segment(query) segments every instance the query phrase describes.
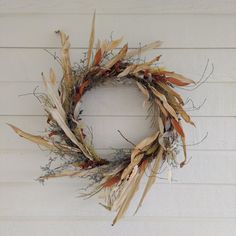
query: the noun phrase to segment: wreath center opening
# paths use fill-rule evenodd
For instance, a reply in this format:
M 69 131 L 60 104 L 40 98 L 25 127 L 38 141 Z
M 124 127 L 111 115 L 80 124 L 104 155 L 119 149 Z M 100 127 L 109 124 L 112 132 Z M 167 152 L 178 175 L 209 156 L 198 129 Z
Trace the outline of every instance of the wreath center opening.
M 81 99 L 77 112 L 81 112 L 80 118 L 85 128 L 85 135 L 88 136 L 88 140 L 92 140 L 94 146 L 97 152 L 103 152 L 106 150 L 128 148 L 132 148 L 132 144 L 126 141 L 122 136 L 123 135 L 132 142 L 137 143 L 153 131 L 148 117 L 147 109 L 143 104 L 144 96 L 138 89 L 136 85 L 132 82 L 128 84 L 115 84 L 109 83 L 93 88 L 85 93 Z

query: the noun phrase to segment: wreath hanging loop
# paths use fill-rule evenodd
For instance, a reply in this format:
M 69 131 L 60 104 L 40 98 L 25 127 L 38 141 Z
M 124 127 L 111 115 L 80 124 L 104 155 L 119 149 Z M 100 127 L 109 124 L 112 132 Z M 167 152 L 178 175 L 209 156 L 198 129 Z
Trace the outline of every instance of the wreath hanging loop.
M 134 58 L 149 50 L 159 47 L 161 42 L 157 41 L 140 48 L 128 51 L 128 44 L 124 44 L 115 56 L 113 51 L 121 44 L 122 38 L 109 41 L 98 41 L 93 57 L 93 52 L 95 29 L 95 17 L 94 15 L 89 42 L 86 60 L 80 63 L 78 68 L 73 68 L 70 61 L 69 51 L 70 47 L 69 36 L 61 31 L 57 31 L 61 40 L 61 56 L 59 60 L 63 73 L 63 77 L 58 87 L 54 70 L 50 69 L 49 78 L 43 77 L 46 94 L 38 96 L 48 116 L 47 122 L 49 127 L 46 136 L 40 136 L 29 134 L 14 126 L 10 125 L 18 135 L 48 149 L 59 156 L 64 158 L 64 162 L 53 169 L 47 169 L 45 174 L 41 176 L 40 180 L 64 176 L 89 178 L 89 185 L 92 190 L 84 196 L 91 196 L 103 190 L 106 209 L 118 211 L 114 220 L 113 225 L 122 217 L 135 193 L 146 170 L 151 169 L 151 173 L 148 179 L 142 196 L 137 208 L 141 206 L 147 193 L 155 181 L 156 176 L 162 164 L 166 161 L 170 165 L 182 167 L 186 162 L 186 154 L 185 135 L 180 120 L 194 125 L 189 115 L 185 112 L 183 98 L 174 90 L 175 86 L 186 86 L 195 82 L 177 73 L 170 71 L 155 65 L 161 59 L 159 55 L 147 62 L 135 63 Z M 153 118 L 153 133 L 136 145 L 129 151 L 120 150 L 114 154 L 113 158 L 108 160 L 97 154 L 94 148 L 86 139 L 81 122 L 81 113 L 79 106 L 82 96 L 90 89 L 107 80 L 117 81 L 124 80 L 133 81 L 145 97 L 146 103 L 150 105 L 150 111 Z M 179 165 L 176 158 L 177 146 L 181 140 L 185 158 Z

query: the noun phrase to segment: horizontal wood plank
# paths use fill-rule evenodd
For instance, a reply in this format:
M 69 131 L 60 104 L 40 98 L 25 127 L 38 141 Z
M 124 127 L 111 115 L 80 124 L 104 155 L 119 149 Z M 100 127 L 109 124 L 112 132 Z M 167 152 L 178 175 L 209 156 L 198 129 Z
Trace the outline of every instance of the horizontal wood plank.
M 191 159 L 188 164 L 182 169 L 173 169 L 173 184 L 222 184 L 236 184 L 236 174 L 234 170 L 236 164 L 235 151 L 226 151 L 222 152 L 212 151 L 189 151 L 188 155 Z M 0 182 L 31 182 L 36 180 L 42 173 L 41 166 L 45 166 L 48 162 L 49 157 L 54 156 L 49 152 L 38 150 L 30 151 L 32 150 L 11 150 L 0 151 Z M 164 183 L 168 184 L 167 178 L 168 170 L 164 166 L 157 182 L 157 184 Z M 112 157 L 113 150 L 97 150 L 99 154 L 100 154 L 108 159 Z M 63 182 L 68 183 L 72 181 L 70 178 L 58 178 L 55 182 Z
M 102 0 L 70 0 L 66 1 L 56 0 L 47 1 L 25 0 L 0 0 L 0 27 L 2 33 L 0 39 L 0 158 L 0 235 L 9 236 L 48 235 L 67 236 L 88 235 L 164 235 L 168 236 L 187 235 L 200 236 L 198 235 L 215 236 L 236 235 L 236 174 L 235 170 L 236 138 L 236 106 L 234 101 L 236 88 L 236 0 L 208 0 L 204 1 L 182 0 L 137 0 L 120 1 Z M 209 65 L 206 75 L 210 72 L 212 62 L 214 66 L 214 73 L 208 81 L 196 90 L 192 91 L 178 90 L 186 101 L 189 96 L 197 107 L 206 99 L 200 110 L 191 111 L 191 102 L 186 105 L 196 124 L 196 128 L 184 124 L 187 139 L 188 163 L 184 168 L 173 170 L 173 183 L 169 185 L 166 179 L 168 170 L 164 168 L 137 215 L 132 216 L 142 191 L 136 195 L 126 216 L 115 228 L 110 226 L 114 213 L 108 212 L 97 203 L 102 200 L 97 196 L 87 200 L 78 197 L 81 189 L 86 186 L 86 180 L 66 178 L 55 179 L 46 182 L 44 187 L 34 180 L 42 173 L 39 166 L 44 166 L 51 155 L 48 150 L 41 150 L 38 146 L 18 137 L 5 123 L 12 123 L 26 131 L 42 135 L 45 129 L 46 119 L 43 109 L 33 95 L 19 96 L 32 93 L 37 86 L 42 91 L 41 71 L 47 74 L 50 67 L 54 68 L 59 78 L 62 76 L 59 65 L 45 49 L 52 53 L 60 54 L 60 41 L 53 31 L 61 29 L 70 35 L 72 62 L 79 62 L 87 48 L 93 12 L 96 8 L 96 39 L 117 38 L 124 35 L 124 44 L 128 41 L 130 49 L 157 40 L 163 41 L 162 47 L 142 56 L 146 61 L 159 54 L 163 55 L 159 64 L 197 81 L 200 77 L 209 58 Z M 87 126 L 92 129 L 94 146 L 100 155 L 110 159 L 115 148 L 130 148 L 129 144 L 118 134 L 117 129 L 135 144 L 153 132 L 149 119 L 145 119 L 147 112 L 142 106 L 143 97 L 136 87 L 107 85 L 93 90 L 83 97 L 81 107 L 84 111 L 82 119 Z M 179 161 L 183 159 L 182 147 L 180 147 Z M 147 176 L 140 182 L 143 190 Z
M 112 217 L 114 214 L 106 210 L 97 203 L 98 197 L 91 198 L 86 200 L 78 197 L 81 186 L 75 180 L 72 184 L 54 183 L 52 180 L 43 186 L 37 183 L 0 183 L 1 192 L 0 199 L 0 217 L 19 216 L 42 216 L 58 217 L 67 216 L 108 216 Z M 159 184 L 154 186 L 146 198 L 143 206 L 137 214 L 138 216 L 163 217 L 236 217 L 236 204 L 235 200 L 236 192 L 236 185 L 232 186 L 221 186 L 213 185 L 209 186 L 201 185 L 163 185 Z M 132 215 L 136 205 L 137 205 L 141 191 L 139 191 L 131 205 L 127 215 Z
M 69 0 L 65 2 L 60 0 L 54 0 L 49 2 L 45 0 L 40 1 L 32 0 L 19 1 L 19 0 L 10 1 L 4 0 L 0 0 L 0 13 L 8 14 L 12 13 L 16 14 L 27 14 L 38 13 L 54 14 L 68 13 L 75 14 L 90 14 L 96 9 L 96 14 L 107 14 L 111 15 L 118 14 L 168 14 L 172 13 L 177 14 L 187 14 L 192 13 L 197 14 L 201 13 L 206 14 L 231 14 L 236 13 L 235 7 L 236 9 L 235 1 L 231 0 L 224 1 L 218 0 L 197 1 L 181 0 L 177 2 L 174 0 L 165 1 L 163 0 L 156 0 L 138 1 L 132 0 L 126 1 L 122 0 L 118 1 L 100 0 L 99 2 L 95 0 L 79 0 L 77 1 Z
M 209 66 L 206 75 L 210 74 L 212 62 L 214 66 L 214 72 L 211 78 L 207 82 L 211 83 L 224 82 L 236 82 L 236 49 L 184 49 L 156 49 L 143 56 L 142 58 L 148 60 L 153 58 L 158 55 L 162 55 L 159 65 L 163 66 L 172 71 L 184 74 L 185 76 L 197 81 L 200 79 L 206 65 L 208 58 L 209 60 Z M 5 48 L 0 48 L 0 54 L 1 74 L 0 81 L 11 82 L 17 81 L 21 82 L 28 81 L 41 81 L 41 72 L 48 73 L 50 66 L 54 69 L 58 75 L 59 80 L 61 77 L 61 70 L 58 62 L 54 60 L 53 56 L 48 53 L 54 54 L 60 56 L 60 49 L 47 49 L 49 53 L 42 49 Z M 71 60 L 73 63 L 78 62 L 83 58 L 86 49 L 71 49 Z
M 172 48 L 235 48 L 235 42 L 236 32 L 235 27 L 236 19 L 236 15 L 146 15 L 141 17 L 138 15 L 115 15 L 111 17 L 108 15 L 98 15 L 96 22 L 96 38 L 102 39 L 110 37 L 111 32 L 114 32 L 113 36 L 116 37 L 124 36 L 130 47 L 138 47 L 140 42 L 144 44 L 157 40 L 161 40 L 164 42 L 163 47 Z M 89 15 L 44 15 L 33 14 L 29 15 L 2 15 L 0 23 L 0 27 L 3 33 L 0 39 L 0 47 L 59 47 L 59 41 L 57 37 L 53 32 L 60 29 L 66 32 L 70 35 L 71 43 L 72 47 L 87 47 L 92 17 Z
M 130 147 L 130 144 L 125 141 L 116 130 L 120 130 L 127 138 L 135 143 L 137 143 L 144 138 L 154 132 L 153 131 L 148 120 L 143 117 L 120 117 L 84 117 L 84 122 L 86 122 L 87 126 L 93 128 L 93 132 L 94 138 L 93 142 L 95 147 L 100 149 L 123 148 Z M 184 125 L 185 131 L 187 138 L 187 145 L 189 150 L 235 150 L 236 138 L 234 134 L 236 127 L 235 117 L 227 117 L 223 118 L 219 117 L 195 117 L 194 120 L 197 128 L 189 125 Z M 34 150 L 38 147 L 27 141 L 23 140 L 14 133 L 5 123 L 11 123 L 28 132 L 36 134 L 43 134 L 46 126 L 46 118 L 34 116 L 30 117 L 24 116 L 18 116 L 14 117 L 8 116 L 0 117 L 0 127 L 5 136 L 0 136 L 0 149 L 29 149 Z M 89 133 L 85 128 L 85 132 Z
M 83 115 L 90 116 L 146 116 L 147 114 L 148 104 L 145 108 L 143 105 L 144 97 L 138 89 L 136 85 L 118 85 L 116 86 L 109 84 L 95 88 L 88 92 L 82 99 L 81 109 L 83 109 Z M 186 101 L 191 98 L 196 108 L 192 109 L 194 105 L 190 102 L 186 104 L 185 108 L 191 116 L 236 116 L 236 104 L 232 102 L 234 99 L 236 88 L 236 83 L 205 83 L 195 90 L 189 91 L 182 89 L 176 88 L 176 91 L 183 95 L 184 101 Z M 33 95 L 34 90 L 36 89 L 36 93 L 45 92 L 42 82 L 14 82 L 10 83 L 6 82 L 0 82 L 0 115 L 8 116 L 11 115 L 15 116 L 18 115 L 44 115 L 43 107 Z M 7 107 L 5 104 L 7 100 Z
M 115 227 L 111 227 L 111 218 L 94 217 L 83 218 L 85 217 L 75 218 L 67 217 L 63 219 L 54 218 L 50 220 L 40 219 L 40 218 L 36 221 L 34 217 L 27 218 L 19 217 L 21 218 L 12 217 L 7 220 L 0 221 L 0 235 L 14 236 L 16 235 L 20 236 L 31 235 L 39 236 L 43 235 L 52 236 L 61 236 L 94 235 L 95 231 L 97 236 L 108 235 L 117 236 L 119 235 L 128 236 L 132 235 L 141 236 L 148 234 L 150 236 L 162 235 L 169 236 L 189 235 L 194 236 L 204 235 L 209 236 L 213 235 L 218 236 L 232 235 L 236 234 L 235 219 L 188 219 L 190 218 L 184 219 L 179 217 L 175 218 L 166 218 L 140 217 L 137 216 L 133 217 L 127 217 L 122 221 L 119 222 Z

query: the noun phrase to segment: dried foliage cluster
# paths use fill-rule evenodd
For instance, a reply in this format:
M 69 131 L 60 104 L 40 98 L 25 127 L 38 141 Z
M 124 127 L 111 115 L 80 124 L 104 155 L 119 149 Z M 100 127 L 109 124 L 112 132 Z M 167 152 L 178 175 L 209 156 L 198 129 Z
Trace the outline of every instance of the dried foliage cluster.
M 168 71 L 155 65 L 160 59 L 160 55 L 147 62 L 135 63 L 134 57 L 149 50 L 161 46 L 159 41 L 147 45 L 138 49 L 128 50 L 128 44 L 124 45 L 115 56 L 112 51 L 120 45 L 122 39 L 107 41 L 98 41 L 93 55 L 95 24 L 95 18 L 93 18 L 92 28 L 86 58 L 77 68 L 72 67 L 69 54 L 70 45 L 69 38 L 65 33 L 58 31 L 62 44 L 60 62 L 63 73 L 63 79 L 58 87 L 55 74 L 51 68 L 49 78 L 43 77 L 46 93 L 37 96 L 48 115 L 47 123 L 49 127 L 47 135 L 39 136 L 29 134 L 12 125 L 11 126 L 18 135 L 46 148 L 61 157 L 63 163 L 53 168 L 45 167 L 45 173 L 39 180 L 65 176 L 88 178 L 90 190 L 87 196 L 91 196 L 104 189 L 104 205 L 107 209 L 118 211 L 113 223 L 114 224 L 121 218 L 129 206 L 130 202 L 138 188 L 141 179 L 147 169 L 152 170 L 137 208 L 140 207 L 147 193 L 155 181 L 156 176 L 162 164 L 166 162 L 173 166 L 183 166 L 186 162 L 186 155 L 185 134 L 180 123 L 181 119 L 188 123 L 194 125 L 189 116 L 183 108 L 184 103 L 182 98 L 173 88 L 177 86 L 186 86 L 194 82 L 177 73 Z M 120 150 L 110 160 L 100 157 L 96 152 L 84 133 L 81 118 L 80 101 L 82 96 L 90 89 L 108 80 L 118 81 L 127 80 L 132 80 L 144 95 L 150 107 L 148 111 L 152 112 L 154 132 L 135 146 L 129 151 Z M 177 146 L 182 141 L 185 159 L 180 163 L 176 160 Z

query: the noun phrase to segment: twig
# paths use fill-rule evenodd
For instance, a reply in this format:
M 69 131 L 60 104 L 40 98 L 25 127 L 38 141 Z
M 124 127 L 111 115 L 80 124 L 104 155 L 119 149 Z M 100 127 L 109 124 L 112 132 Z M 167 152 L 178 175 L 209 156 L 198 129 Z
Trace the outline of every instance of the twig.
M 118 132 L 122 137 L 123 138 L 129 143 L 135 147 L 136 147 L 136 145 L 125 137 L 121 132 L 120 130 L 117 130 Z

